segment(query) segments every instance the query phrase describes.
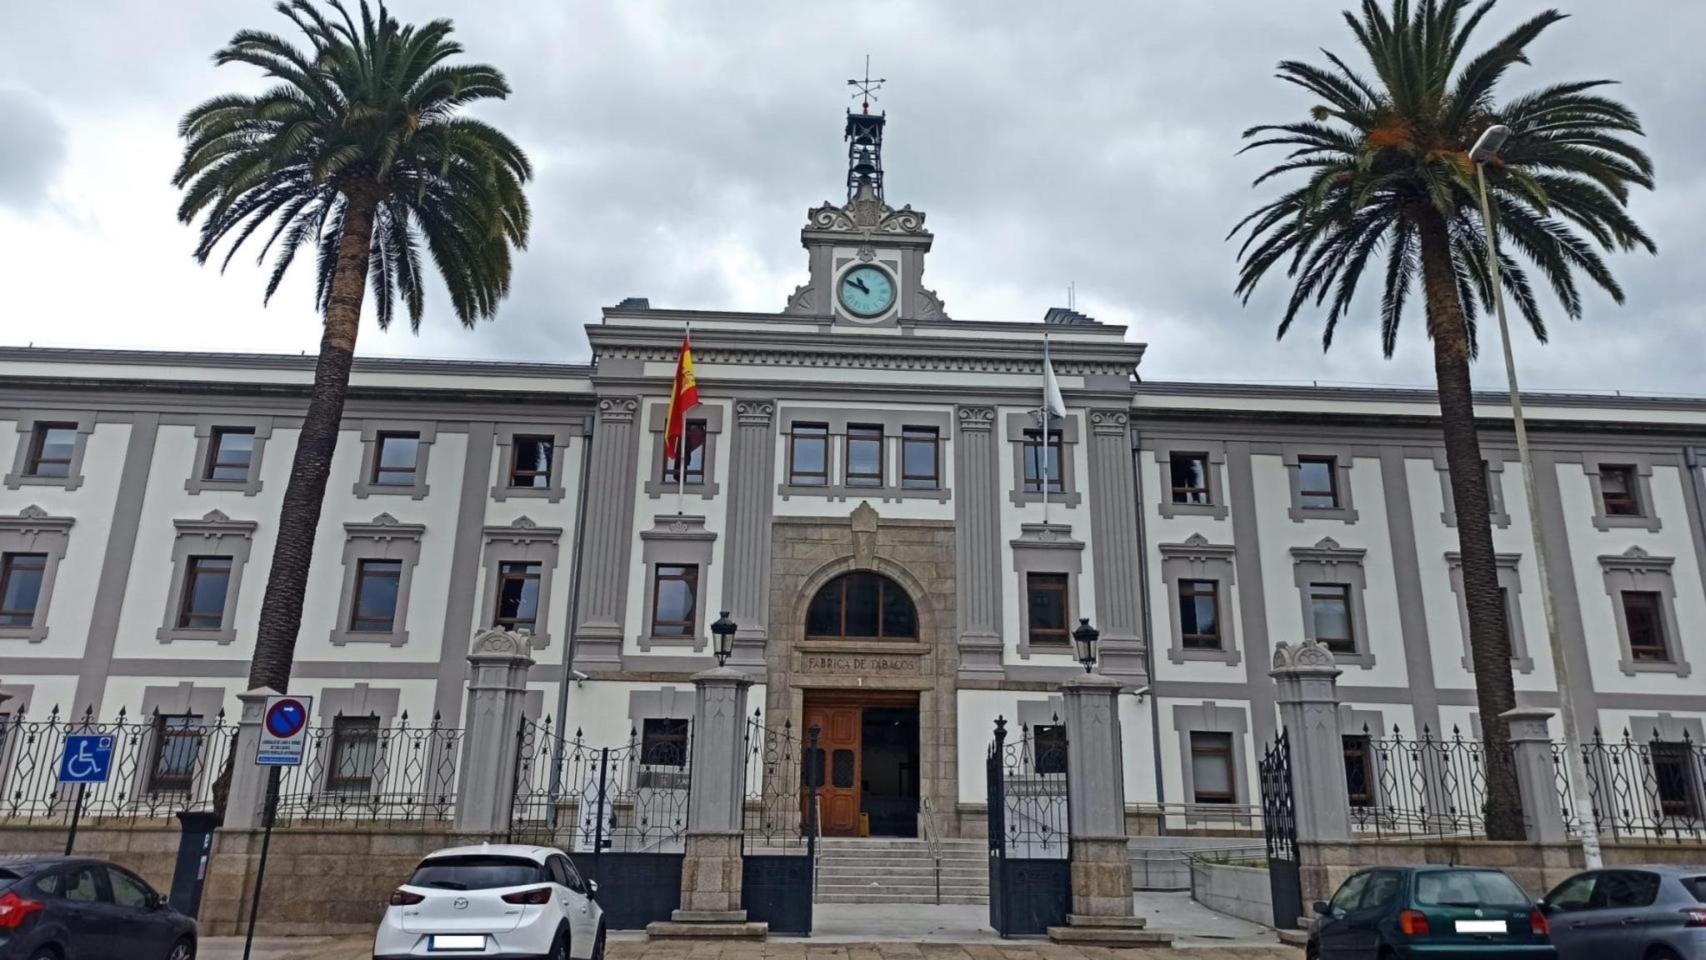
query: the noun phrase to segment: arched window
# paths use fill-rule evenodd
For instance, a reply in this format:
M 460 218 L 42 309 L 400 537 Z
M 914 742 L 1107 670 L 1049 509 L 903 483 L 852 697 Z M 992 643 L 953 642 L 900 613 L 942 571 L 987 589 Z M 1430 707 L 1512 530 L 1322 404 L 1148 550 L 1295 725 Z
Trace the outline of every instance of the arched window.
M 889 578 L 871 572 L 856 572 L 842 575 L 823 586 L 813 598 L 807 612 L 806 635 L 808 639 L 849 639 L 912 640 L 918 637 L 916 608 L 905 590 Z

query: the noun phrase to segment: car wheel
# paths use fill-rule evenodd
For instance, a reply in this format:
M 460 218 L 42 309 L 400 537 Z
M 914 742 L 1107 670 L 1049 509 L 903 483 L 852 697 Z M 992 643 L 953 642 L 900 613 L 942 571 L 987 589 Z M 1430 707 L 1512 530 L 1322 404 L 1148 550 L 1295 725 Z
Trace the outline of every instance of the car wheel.
M 596 936 L 590 960 L 604 960 L 606 943 L 606 930 L 602 923 L 601 923 L 597 930 Z
M 1669 949 L 1661 946 L 1653 948 L 1646 956 L 1646 960 L 1682 960 L 1676 953 Z
M 549 960 L 570 960 L 570 935 L 568 930 L 560 931 L 552 946 L 551 951 L 548 955 Z
M 31 956 L 31 960 L 60 960 L 60 955 L 55 948 L 48 946 L 37 947 L 36 952 Z
M 187 938 L 178 941 L 166 956 L 166 960 L 194 960 L 195 954 L 195 945 Z

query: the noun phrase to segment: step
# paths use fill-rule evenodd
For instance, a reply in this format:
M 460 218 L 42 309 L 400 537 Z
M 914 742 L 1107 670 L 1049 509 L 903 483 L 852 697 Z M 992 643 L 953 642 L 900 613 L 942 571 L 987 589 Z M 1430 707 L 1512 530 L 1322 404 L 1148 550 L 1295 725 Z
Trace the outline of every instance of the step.
M 850 894 L 845 893 L 821 894 L 815 897 L 814 902 L 822 904 L 934 904 L 937 903 L 933 890 L 929 896 L 902 896 L 890 893 Z M 940 903 L 944 905 L 987 905 L 988 897 L 958 894 L 951 894 L 945 891 L 940 898 Z
M 819 884 L 818 896 L 877 894 L 901 896 L 908 899 L 927 898 L 933 897 L 937 891 L 933 884 L 917 885 L 912 884 L 854 885 L 827 885 Z M 944 885 L 940 888 L 943 895 L 988 897 L 987 888 Z
M 860 877 L 891 877 L 898 878 L 909 877 L 931 879 L 938 875 L 931 865 L 891 865 L 881 870 L 873 870 L 820 861 L 818 872 L 819 878 Z M 982 878 L 987 879 L 988 871 L 983 865 L 963 867 L 945 865 L 938 874 L 945 880 L 952 878 L 957 880 Z
M 926 852 L 920 851 L 916 853 L 895 851 L 862 851 L 820 850 L 818 859 L 825 860 L 872 862 L 931 862 L 934 858 Z M 984 852 L 943 851 L 941 856 L 944 861 L 969 862 L 987 862 L 989 856 Z

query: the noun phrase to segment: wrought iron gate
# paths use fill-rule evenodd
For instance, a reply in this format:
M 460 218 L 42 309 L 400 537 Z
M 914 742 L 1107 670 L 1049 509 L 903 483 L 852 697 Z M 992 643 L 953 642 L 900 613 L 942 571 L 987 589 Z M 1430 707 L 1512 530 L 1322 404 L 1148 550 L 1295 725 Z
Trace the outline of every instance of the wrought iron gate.
M 1266 748 L 1259 765 L 1263 810 L 1263 828 L 1268 862 L 1274 926 L 1281 929 L 1295 929 L 1303 913 L 1294 809 L 1294 797 L 1288 735 L 1282 728 L 1274 744 Z
M 824 765 L 814 726 L 803 745 L 787 719 L 779 729 L 766 726 L 759 710 L 747 722 L 742 842 L 743 864 L 742 905 L 749 921 L 769 923 L 770 932 L 809 936 L 812 928 L 818 834 L 817 788 L 822 785 Z
M 588 745 L 578 729 L 572 738 L 559 738 L 549 724 L 524 720 L 519 730 L 514 795 L 509 833 L 511 842 L 552 846 L 568 851 L 582 876 L 599 882 L 598 897 L 609 929 L 641 929 L 654 920 L 668 920 L 679 904 L 690 779 L 690 721 L 679 720 L 646 741 L 631 729 L 628 742 L 611 747 Z
M 1008 743 L 1005 717 L 997 719 L 986 763 L 990 882 L 989 905 L 990 926 L 1001 936 L 1045 934 L 1048 927 L 1066 925 L 1071 893 L 1066 729 L 1058 723 L 1022 728 L 1018 742 Z

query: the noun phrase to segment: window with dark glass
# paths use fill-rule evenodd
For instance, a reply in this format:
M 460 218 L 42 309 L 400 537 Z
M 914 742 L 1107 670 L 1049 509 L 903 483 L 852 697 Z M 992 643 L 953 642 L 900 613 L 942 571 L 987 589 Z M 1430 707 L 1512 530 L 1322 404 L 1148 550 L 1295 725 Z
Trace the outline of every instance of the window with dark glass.
M 1030 645 L 1066 645 L 1068 641 L 1068 579 L 1066 574 L 1042 573 L 1028 573 L 1026 583 Z
M 1626 628 L 1632 660 L 1641 661 L 1666 661 L 1670 659 L 1663 623 L 1661 597 L 1659 593 L 1643 591 L 1624 591 L 1621 596 Z
M 142 910 L 148 907 L 152 891 L 138 878 L 109 864 L 105 870 L 113 902 L 117 906 L 131 910 Z
M 1040 430 L 1024 430 L 1022 448 L 1024 493 L 1042 493 L 1046 489 L 1050 494 L 1064 491 L 1060 460 L 1062 439 L 1060 430 Z
M 244 481 L 249 479 L 254 449 L 255 439 L 253 428 L 232 428 L 220 427 L 213 430 L 208 447 L 208 456 L 204 471 L 203 478 L 212 481 Z
M 1339 509 L 1340 503 L 1337 482 L 1336 457 L 1298 457 L 1298 478 L 1299 506 L 1308 509 Z
M 879 426 L 849 424 L 845 438 L 846 458 L 845 478 L 847 486 L 882 486 L 884 481 L 883 472 L 883 428 Z
M 0 557 L 0 626 L 31 626 L 34 622 L 46 568 L 46 554 L 8 553 Z
M 554 439 L 548 436 L 516 436 L 512 439 L 510 472 L 508 485 L 512 488 L 530 488 L 541 489 L 549 487 L 554 451 Z
M 1373 781 L 1370 738 L 1365 735 L 1344 735 L 1342 739 L 1349 800 L 1352 806 L 1368 806 L 1372 804 L 1372 785 Z
M 831 783 L 834 788 L 851 788 L 854 784 L 854 774 L 856 763 L 856 758 L 852 750 L 844 749 L 835 749 L 832 754 L 831 761 Z
M 1650 758 L 1661 811 L 1666 815 L 1694 819 L 1700 816 L 1698 789 L 1694 774 L 1695 762 L 1693 745 L 1686 742 L 1670 742 L 1656 741 L 1650 744 Z
M 940 438 L 937 428 L 915 427 L 902 427 L 902 487 L 910 489 L 938 489 L 940 485 Z
M 418 433 L 380 433 L 377 437 L 372 482 L 376 485 L 410 486 L 415 485 L 420 442 Z
M 37 423 L 32 433 L 25 471 L 26 475 L 47 478 L 62 478 L 69 477 L 77 436 L 76 424 L 52 423 Z
M 1180 580 L 1178 584 L 1181 640 L 1184 648 L 1216 650 L 1221 649 L 1221 633 L 1219 627 L 1218 582 L 1210 580 Z
M 349 630 L 353 632 L 366 631 L 389 632 L 394 629 L 403 563 L 397 560 L 365 559 L 358 562 Z
M 533 631 L 538 617 L 540 598 L 539 593 L 542 564 L 537 562 L 507 561 L 499 564 L 496 603 L 493 625 L 511 631 L 524 630 Z
M 1208 474 L 1209 462 L 1206 453 L 1172 453 L 1170 459 L 1171 495 L 1173 504 L 1207 505 L 1211 503 Z
M 1189 736 L 1191 758 L 1193 801 L 1199 803 L 1230 804 L 1235 802 L 1234 772 L 1231 733 L 1192 731 Z
M 1034 754 L 1033 769 L 1036 774 L 1065 774 L 1067 770 L 1067 743 L 1065 726 L 1061 724 L 1039 724 L 1032 727 L 1032 734 Z
M 1636 470 L 1630 465 L 1602 465 L 1599 470 L 1601 496 L 1604 512 L 1607 516 L 1640 516 L 1641 512 L 1637 494 Z
M 652 635 L 659 637 L 690 637 L 694 634 L 697 590 L 698 565 L 684 565 L 660 564 L 655 567 L 652 619 Z
M 327 790 L 345 793 L 370 793 L 379 753 L 379 718 L 374 716 L 334 717 L 332 736 L 332 763 L 326 779 Z
M 202 629 L 217 629 L 223 626 L 226 601 L 232 569 L 232 558 L 227 556 L 198 556 L 189 558 L 185 574 L 177 624 L 179 628 Z
M 879 574 L 867 572 L 855 572 L 840 576 L 821 587 L 808 606 L 806 632 L 809 639 L 855 639 L 910 640 L 918 637 L 916 609 L 906 591 L 893 581 Z
M 684 767 L 687 761 L 688 737 L 688 718 L 647 718 L 642 721 L 641 740 L 641 765 Z
M 153 729 L 153 744 L 149 783 L 152 791 L 187 791 L 192 785 L 198 764 L 202 741 L 201 716 L 192 714 L 170 715 L 156 714 Z
M 702 419 L 684 420 L 682 443 L 685 451 L 665 451 L 661 459 L 663 466 L 662 480 L 671 483 L 681 483 L 680 466 L 685 463 L 685 483 L 689 485 L 702 485 L 705 481 L 705 456 L 707 440 L 707 422 Z
M 823 486 L 828 484 L 828 428 L 826 424 L 794 423 L 790 428 L 788 469 L 789 483 L 796 486 Z
M 1350 587 L 1345 584 L 1310 583 L 1309 592 L 1315 639 L 1336 653 L 1356 653 L 1356 641 L 1352 625 L 1350 601 Z

